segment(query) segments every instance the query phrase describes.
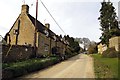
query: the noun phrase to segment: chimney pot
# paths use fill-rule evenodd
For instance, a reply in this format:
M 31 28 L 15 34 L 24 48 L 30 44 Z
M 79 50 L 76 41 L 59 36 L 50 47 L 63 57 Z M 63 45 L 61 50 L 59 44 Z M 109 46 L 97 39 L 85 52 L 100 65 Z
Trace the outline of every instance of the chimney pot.
M 23 7 L 22 8 L 21 13 L 24 13 L 29 14 L 29 6 L 25 4 L 21 6 Z
M 45 25 L 47 29 L 50 29 L 50 25 L 51 24 L 47 23 Z

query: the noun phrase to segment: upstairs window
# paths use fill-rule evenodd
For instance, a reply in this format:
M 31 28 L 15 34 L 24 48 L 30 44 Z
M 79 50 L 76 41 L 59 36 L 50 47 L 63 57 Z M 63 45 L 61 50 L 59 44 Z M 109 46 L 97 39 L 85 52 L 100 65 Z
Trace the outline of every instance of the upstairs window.
M 46 29 L 44 32 L 47 38 L 49 35 L 49 33 Z
M 49 45 L 45 44 L 44 46 L 44 50 L 47 51 L 48 51 L 49 47 L 48 49 Z
M 13 32 L 13 34 L 17 35 L 18 34 L 18 30 L 16 29 L 14 29 Z

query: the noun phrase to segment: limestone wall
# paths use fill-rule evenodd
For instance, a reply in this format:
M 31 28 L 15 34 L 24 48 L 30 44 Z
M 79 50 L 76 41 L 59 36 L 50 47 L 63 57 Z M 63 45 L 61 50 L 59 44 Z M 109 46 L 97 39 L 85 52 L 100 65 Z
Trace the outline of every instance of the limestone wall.
M 109 48 L 114 47 L 115 47 L 116 51 L 120 51 L 120 36 L 116 36 L 118 37 L 113 37 L 110 39 L 109 40 Z
M 25 60 L 34 57 L 33 47 L 29 47 L 29 46 L 12 45 L 12 46 L 9 45 L 2 45 L 2 62 L 14 62 L 19 60 Z M 10 48 L 10 47 L 12 47 Z M 10 50 L 9 49 L 10 49 Z M 9 52 L 8 52 L 9 51 Z
M 7 39 L 8 39 L 7 42 L 7 43 L 12 45 L 16 45 L 17 42 L 17 45 L 29 45 L 33 46 L 34 36 L 34 25 L 32 23 L 29 19 L 27 15 L 28 14 L 20 14 L 20 16 L 18 18 L 9 32 L 9 35 Z

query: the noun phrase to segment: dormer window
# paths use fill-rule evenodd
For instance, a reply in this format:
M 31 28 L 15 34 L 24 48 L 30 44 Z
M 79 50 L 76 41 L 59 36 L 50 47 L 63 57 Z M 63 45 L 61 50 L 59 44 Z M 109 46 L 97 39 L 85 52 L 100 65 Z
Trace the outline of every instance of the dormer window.
M 56 36 L 53 36 L 55 42 L 57 40 Z
M 60 40 L 63 41 L 62 37 Z
M 14 29 L 13 32 L 13 34 L 17 35 L 18 33 L 18 29 Z
M 44 32 L 47 37 L 49 36 L 49 33 L 46 29 Z

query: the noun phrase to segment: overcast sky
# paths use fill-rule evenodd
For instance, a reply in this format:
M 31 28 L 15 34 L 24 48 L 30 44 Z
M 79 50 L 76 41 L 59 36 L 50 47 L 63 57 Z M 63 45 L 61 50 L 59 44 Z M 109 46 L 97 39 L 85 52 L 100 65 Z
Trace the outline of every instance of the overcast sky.
M 99 38 L 101 35 L 101 31 L 99 30 L 100 26 L 99 24 L 100 24 L 98 20 L 99 14 L 100 14 L 99 11 L 101 7 L 101 3 L 100 2 L 104 0 L 42 0 L 43 2 L 46 6 L 50 12 L 62 28 L 66 34 L 70 35 L 72 37 L 82 37 L 80 38 L 86 37 L 97 42 L 101 41 L 99 39 Z M 21 5 L 22 5 L 24 1 L 22 0 L 1 0 L 0 3 L 0 11 L 1 9 L 0 16 L 0 35 L 4 36 L 10 29 L 21 12 Z M 60 34 L 64 35 L 64 34 L 55 23 L 45 9 L 40 2 L 40 0 L 37 1 L 39 1 L 38 14 L 38 20 L 44 24 L 46 23 L 50 23 L 50 29 L 54 32 L 59 35 Z M 30 9 L 29 8 L 29 12 L 34 18 L 35 16 L 35 1 L 37 0 L 25 0 L 25 3 L 29 5 Z M 120 0 L 111 0 L 114 4 L 115 9 L 116 7 L 116 11 L 118 14 L 118 1 Z M 34 5 L 31 5 L 32 4 Z

